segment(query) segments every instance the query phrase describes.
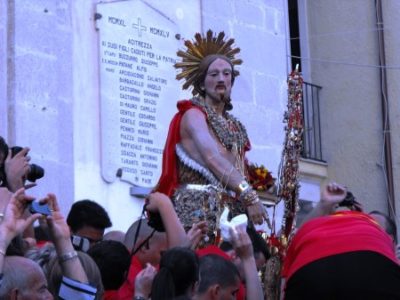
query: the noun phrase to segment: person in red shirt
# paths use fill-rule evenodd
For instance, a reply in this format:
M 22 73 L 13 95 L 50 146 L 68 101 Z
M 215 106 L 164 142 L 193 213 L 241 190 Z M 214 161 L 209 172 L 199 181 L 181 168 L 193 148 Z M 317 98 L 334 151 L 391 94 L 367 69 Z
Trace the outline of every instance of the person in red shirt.
M 308 221 L 301 226 L 289 246 L 283 267 L 283 276 L 287 282 L 284 293 L 285 299 L 400 299 L 400 267 L 395 256 L 392 239 L 378 223 L 374 218 L 362 212 L 349 210 L 333 212 L 346 196 L 347 189 L 335 183 L 331 183 L 323 191 L 321 200 L 311 214 Z
M 118 292 L 118 299 L 125 300 L 131 300 L 135 294 L 135 279 L 139 272 L 149 264 L 156 266 L 160 263 L 161 252 L 167 249 L 182 245 L 186 242 L 187 236 L 177 216 L 171 201 L 166 195 L 159 193 L 153 193 L 148 196 L 147 200 L 146 210 L 150 212 L 159 213 L 163 222 L 165 229 L 165 233 L 156 231 L 148 226 L 146 219 L 136 221 L 127 232 L 124 243 L 131 252 L 131 263 L 127 278 L 121 287 Z M 139 222 L 141 222 L 136 244 L 134 244 L 134 238 Z
M 245 229 L 238 228 L 234 230 L 231 230 L 232 244 L 235 250 L 235 254 L 241 260 L 243 275 L 243 279 L 236 265 L 232 262 L 232 258 L 226 253 L 217 247 L 212 245 L 203 249 L 199 249 L 197 253 L 200 258 L 200 266 L 199 287 L 194 299 L 198 300 L 213 299 L 217 300 L 240 299 L 245 299 L 260 300 L 264 299 L 263 292 L 257 270 L 256 263 L 253 253 L 253 248 L 251 240 Z M 246 287 L 241 281 L 245 281 Z

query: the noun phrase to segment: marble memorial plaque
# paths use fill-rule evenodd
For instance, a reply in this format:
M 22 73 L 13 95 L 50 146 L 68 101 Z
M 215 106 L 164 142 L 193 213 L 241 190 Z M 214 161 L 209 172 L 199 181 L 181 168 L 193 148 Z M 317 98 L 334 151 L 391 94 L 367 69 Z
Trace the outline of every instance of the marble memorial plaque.
M 97 4 L 96 23 L 99 34 L 100 83 L 101 115 L 101 157 L 102 177 L 108 182 L 113 182 L 116 178 L 117 169 L 122 169 L 122 179 L 138 186 L 151 187 L 156 184 L 161 172 L 162 154 L 170 120 L 176 111 L 176 104 L 180 91 L 180 84 L 175 78 L 176 72 L 173 66 L 177 59 L 176 52 L 181 46 L 175 36 L 178 32 L 175 24 L 167 17 L 143 1 L 122 1 L 124 2 L 103 3 Z

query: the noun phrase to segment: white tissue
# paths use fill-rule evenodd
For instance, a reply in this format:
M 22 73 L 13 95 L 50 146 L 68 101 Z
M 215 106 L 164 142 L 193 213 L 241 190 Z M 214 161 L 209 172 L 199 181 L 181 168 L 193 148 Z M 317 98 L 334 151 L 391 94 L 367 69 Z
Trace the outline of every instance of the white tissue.
M 231 241 L 231 236 L 229 228 L 232 228 L 234 229 L 243 228 L 245 231 L 247 226 L 248 220 L 247 215 L 243 214 L 236 216 L 229 221 L 228 220 L 229 209 L 225 206 L 224 210 L 221 215 L 220 220 L 220 227 L 222 239 L 225 241 Z

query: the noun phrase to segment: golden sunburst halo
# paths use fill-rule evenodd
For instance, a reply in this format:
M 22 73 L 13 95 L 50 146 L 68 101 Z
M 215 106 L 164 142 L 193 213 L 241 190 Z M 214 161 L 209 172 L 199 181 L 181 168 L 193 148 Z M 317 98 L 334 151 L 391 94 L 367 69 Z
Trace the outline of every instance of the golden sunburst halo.
M 222 55 L 228 58 L 232 65 L 240 65 L 243 61 L 234 57 L 240 52 L 240 48 L 236 47 L 233 47 L 234 39 L 232 38 L 225 40 L 225 33 L 221 32 L 216 35 L 213 34 L 212 30 L 208 30 L 205 37 L 202 37 L 200 33 L 195 33 L 194 41 L 186 40 L 184 43 L 186 47 L 186 51 L 180 50 L 176 54 L 183 59 L 182 61 L 175 64 L 174 67 L 182 71 L 176 75 L 176 79 L 180 80 L 184 79 L 183 89 L 187 89 L 194 84 L 200 75 L 199 72 L 199 68 L 202 61 L 207 56 L 216 54 L 218 55 Z M 195 96 L 198 92 L 195 88 L 192 92 Z M 234 75 L 236 76 L 240 73 L 236 70 L 234 70 Z

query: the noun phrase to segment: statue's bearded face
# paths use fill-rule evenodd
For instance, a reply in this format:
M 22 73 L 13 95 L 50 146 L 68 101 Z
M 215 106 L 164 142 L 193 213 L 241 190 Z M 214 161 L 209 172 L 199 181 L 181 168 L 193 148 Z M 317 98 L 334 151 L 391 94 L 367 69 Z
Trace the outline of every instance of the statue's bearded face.
M 230 64 L 226 61 L 222 59 L 218 58 L 213 62 L 209 65 L 204 82 L 205 97 L 207 97 L 214 101 L 227 101 L 230 97 L 232 85 L 232 68 Z

